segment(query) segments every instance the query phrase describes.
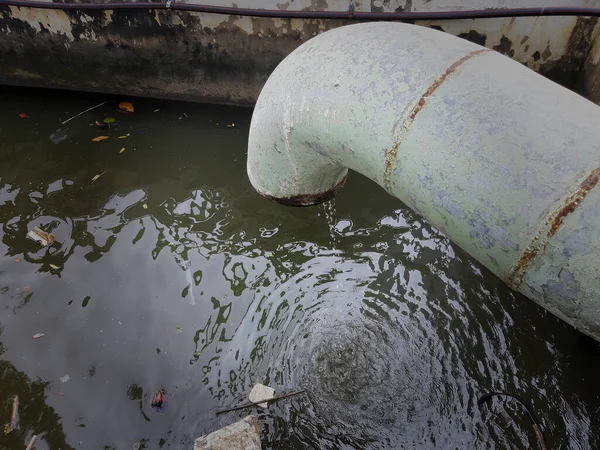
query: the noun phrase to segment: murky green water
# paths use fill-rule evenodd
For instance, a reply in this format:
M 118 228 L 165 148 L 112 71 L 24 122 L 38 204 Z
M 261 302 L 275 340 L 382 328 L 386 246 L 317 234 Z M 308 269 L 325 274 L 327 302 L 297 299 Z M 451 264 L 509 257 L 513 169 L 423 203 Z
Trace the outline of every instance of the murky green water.
M 251 114 L 250 110 L 136 99 L 134 115 L 116 112 L 118 99 L 69 123 L 68 139 L 56 145 L 49 138 L 66 118 L 106 99 L 98 96 L 0 89 L 0 307 L 0 426 L 10 421 L 13 395 L 19 394 L 19 428 L 0 439 L 1 449 L 22 450 L 34 433 L 40 436 L 36 449 L 129 449 L 139 442 L 142 448 L 192 448 L 193 439 L 254 412 L 260 421 L 266 449 L 472 449 L 536 448 L 535 436 L 522 408 L 503 400 L 478 407 L 478 396 L 497 389 L 519 395 L 530 403 L 543 426 L 551 449 L 600 449 L 600 350 L 572 329 L 521 296 L 514 294 L 435 230 L 369 180 L 353 173 L 333 206 L 298 209 L 282 207 L 257 196 L 245 175 L 246 138 Z M 243 403 L 257 381 L 274 387 L 277 394 L 304 388 L 307 393 L 273 404 L 268 410 L 252 409 L 216 416 L 215 410 Z M 25 237 L 35 225 L 54 233 L 56 243 L 47 249 Z M 150 406 L 152 395 L 163 386 L 169 395 L 168 409 L 158 412 Z M 99 131 L 90 123 L 111 116 L 117 120 L 108 130 Z M 104 133 L 111 138 L 94 144 L 91 139 Z

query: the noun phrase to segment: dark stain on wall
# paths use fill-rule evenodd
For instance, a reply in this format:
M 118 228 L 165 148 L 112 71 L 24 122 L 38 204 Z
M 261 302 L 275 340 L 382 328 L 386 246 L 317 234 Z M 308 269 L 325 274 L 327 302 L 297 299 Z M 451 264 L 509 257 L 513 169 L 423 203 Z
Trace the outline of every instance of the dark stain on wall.
M 113 10 L 112 14 L 97 10 L 81 11 L 67 10 L 61 15 L 73 37 L 50 31 L 40 24 L 35 27 L 13 15 L 10 7 L 0 5 L 0 83 L 18 85 L 92 91 L 242 105 L 253 105 L 266 79 L 284 57 L 300 45 L 322 31 L 351 23 L 343 20 L 305 20 L 300 29 L 293 29 L 291 19 L 245 18 L 245 29 L 238 24 L 238 17 L 230 16 L 215 27 L 214 15 L 179 11 L 129 10 Z M 552 60 L 550 49 L 532 54 L 535 61 L 544 60 L 539 73 L 569 88 L 584 84 L 580 74 L 592 44 L 592 34 L 598 18 L 579 18 L 569 38 L 567 54 L 557 60 Z M 474 29 L 458 36 L 485 47 L 488 37 Z M 504 35 L 494 49 L 511 57 L 516 53 L 511 40 Z M 325 0 L 315 0 L 312 7 L 326 8 Z M 409 11 L 413 6 L 409 0 L 402 10 Z M 441 25 L 430 25 L 435 29 L 444 31 Z
M 470 30 L 469 32 L 459 34 L 458 37 L 462 38 L 479 45 L 484 46 L 486 45 L 487 37 L 487 35 L 483 34 L 480 33 L 474 30 Z
M 499 52 L 512 58 L 513 57 L 515 52 L 511 45 L 513 45 L 511 40 L 505 36 L 502 36 L 499 44 L 493 47 L 493 49 Z
M 236 24 L 236 17 L 231 16 L 217 26 L 205 26 L 206 15 L 178 11 L 130 10 L 114 10 L 109 21 L 104 11 L 66 11 L 73 39 L 63 34 L 51 33 L 42 26 L 40 32 L 26 22 L 12 16 L 9 7 L 1 6 L 0 11 L 0 30 L 3 34 L 0 44 L 0 82 L 7 84 L 80 90 L 252 106 L 265 81 L 281 60 L 302 43 L 317 34 L 323 27 L 322 20 L 306 21 L 300 31 L 292 29 L 290 19 L 251 18 L 252 32 L 245 31 Z M 343 25 L 346 21 L 327 21 L 327 28 Z
M 593 43 L 593 31 L 598 21 L 597 17 L 579 17 L 568 40 L 566 53 L 560 58 L 556 60 L 550 60 L 542 64 L 540 67 L 539 73 L 560 84 L 579 93 L 583 93 L 584 89 L 584 80 L 582 74 L 585 63 Z

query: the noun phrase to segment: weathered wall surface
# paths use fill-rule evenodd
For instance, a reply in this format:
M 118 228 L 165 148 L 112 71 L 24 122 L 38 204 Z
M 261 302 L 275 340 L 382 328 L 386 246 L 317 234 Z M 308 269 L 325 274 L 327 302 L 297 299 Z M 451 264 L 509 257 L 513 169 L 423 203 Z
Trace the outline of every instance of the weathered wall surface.
M 583 74 L 583 95 L 595 103 L 600 104 L 600 33 L 597 33 L 593 46 L 588 55 Z
M 283 58 L 301 43 L 327 27 L 323 21 L 280 20 L 168 11 L 132 10 L 98 11 L 62 11 L 5 7 L 0 9 L 0 61 L 0 83 L 7 84 L 39 86 L 168 98 L 248 105 L 253 104 L 269 74 Z
M 252 105 L 270 73 L 282 59 L 299 45 L 323 31 L 346 24 L 351 21 L 254 18 L 168 10 L 110 10 L 66 11 L 2 6 L 0 10 L 0 84 L 26 85 L 244 105 Z M 494 49 L 570 88 L 586 85 L 579 76 L 600 27 L 594 18 L 547 17 L 539 18 L 487 19 L 428 22 L 421 21 L 417 24 L 439 29 Z M 468 0 L 452 3 L 441 0 L 365 0 L 352 2 L 345 0 L 241 0 L 234 4 L 221 0 L 195 1 L 204 4 L 280 10 L 345 11 L 352 4 L 356 11 L 430 11 L 494 7 L 558 6 L 560 1 L 485 1 Z M 586 0 L 572 0 L 570 6 L 593 6 L 597 2 Z

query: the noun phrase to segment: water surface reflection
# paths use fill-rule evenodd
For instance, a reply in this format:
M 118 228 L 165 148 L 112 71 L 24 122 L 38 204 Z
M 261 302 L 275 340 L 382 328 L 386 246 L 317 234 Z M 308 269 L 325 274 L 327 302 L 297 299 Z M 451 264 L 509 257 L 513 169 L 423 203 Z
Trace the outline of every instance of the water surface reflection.
M 216 417 L 215 410 L 243 402 L 255 382 L 270 384 L 278 393 L 303 388 L 308 392 L 255 412 L 261 421 L 264 444 L 270 449 L 457 448 L 535 448 L 535 438 L 523 412 L 508 402 L 496 401 L 487 407 L 478 407 L 477 396 L 490 390 L 506 390 L 528 399 L 541 419 L 552 448 L 598 449 L 599 356 L 594 345 L 582 348 L 576 332 L 506 287 L 427 224 L 366 179 L 353 173 L 334 206 L 301 209 L 285 208 L 261 199 L 253 190 L 245 177 L 245 146 L 251 111 L 148 100 L 136 100 L 136 114 L 118 115 L 111 105 L 71 125 L 70 138 L 56 145 L 47 137 L 59 127 L 56 118 L 92 106 L 98 98 L 31 91 L 14 93 L 4 90 L 0 140 L 0 291 L 3 352 L 0 356 L 0 423 L 9 421 L 11 397 L 18 393 L 23 407 L 19 432 L 0 437 L 0 447 L 21 450 L 30 434 L 41 434 L 40 448 L 132 448 L 191 448 L 193 438 L 245 416 L 245 410 Z M 92 144 L 98 132 L 88 123 L 115 114 L 118 126 L 108 131 L 112 139 Z M 57 243 L 46 249 L 24 237 L 36 225 L 54 233 Z M 169 407 L 160 413 L 149 407 L 154 392 L 163 386 L 169 394 Z M 45 333 L 43 339 L 31 340 L 34 333 Z M 23 109 L 30 115 L 27 120 L 18 118 Z

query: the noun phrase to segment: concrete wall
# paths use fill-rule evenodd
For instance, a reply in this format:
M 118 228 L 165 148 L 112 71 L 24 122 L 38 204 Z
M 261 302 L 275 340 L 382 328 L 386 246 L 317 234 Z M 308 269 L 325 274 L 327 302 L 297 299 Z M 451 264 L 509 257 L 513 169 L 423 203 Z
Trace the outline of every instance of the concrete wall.
M 595 103 L 600 104 L 600 33 L 596 33 L 596 37 L 592 48 L 588 55 L 583 74 L 583 95 Z
M 35 86 L 245 105 L 252 105 L 270 73 L 284 57 L 302 43 L 325 30 L 350 23 L 345 20 L 315 20 L 258 18 L 163 10 L 145 10 L 67 11 L 0 6 L 0 84 Z M 448 32 L 499 51 L 564 85 L 582 91 L 585 84 L 579 76 L 599 29 L 596 18 L 546 17 L 536 18 L 460 20 L 416 23 Z M 347 0 L 239 0 L 234 4 L 221 0 L 194 0 L 203 4 L 285 10 L 347 10 L 352 2 L 356 11 L 441 11 L 455 9 L 481 9 L 485 7 L 524 7 L 565 5 L 560 1 L 527 0 L 515 1 L 465 0 L 451 3 L 446 0 L 375 0 L 351 2 Z M 569 0 L 569 6 L 594 6 L 596 2 L 588 0 Z

